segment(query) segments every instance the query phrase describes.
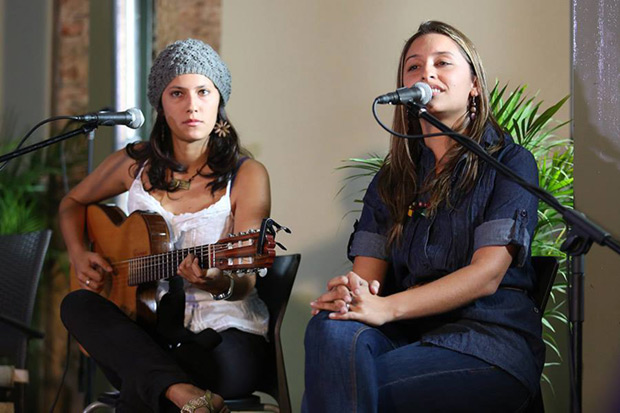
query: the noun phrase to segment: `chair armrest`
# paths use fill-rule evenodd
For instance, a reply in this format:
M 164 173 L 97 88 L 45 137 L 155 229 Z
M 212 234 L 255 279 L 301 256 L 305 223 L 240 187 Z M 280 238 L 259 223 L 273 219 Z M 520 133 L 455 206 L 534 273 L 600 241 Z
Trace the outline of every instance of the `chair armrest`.
M 29 338 L 44 338 L 44 333 L 40 331 L 33 329 L 19 321 L 12 318 L 8 316 L 0 315 L 0 321 L 15 328 L 16 329 L 29 336 Z

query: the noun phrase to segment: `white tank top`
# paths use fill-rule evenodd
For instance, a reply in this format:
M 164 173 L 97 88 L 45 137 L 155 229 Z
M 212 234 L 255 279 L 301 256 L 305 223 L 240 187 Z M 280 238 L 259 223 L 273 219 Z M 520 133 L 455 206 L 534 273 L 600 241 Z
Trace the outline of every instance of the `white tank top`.
M 164 209 L 160 202 L 145 190 L 141 180 L 142 168 L 129 189 L 127 204 L 128 214 L 138 210 L 154 212 L 162 216 L 166 221 L 171 232 L 171 243 L 178 249 L 214 243 L 233 230 L 233 220 L 230 197 L 231 181 L 227 184 L 226 193 L 216 202 L 203 210 L 193 213 L 174 214 Z M 233 327 L 250 333 L 267 336 L 269 315 L 266 305 L 259 298 L 255 288 L 244 299 L 236 301 L 214 301 L 210 293 L 194 287 L 185 280 L 186 305 L 185 310 L 185 326 L 193 332 L 199 332 L 209 327 L 219 332 Z M 168 289 L 168 281 L 160 281 L 157 291 L 158 302 Z

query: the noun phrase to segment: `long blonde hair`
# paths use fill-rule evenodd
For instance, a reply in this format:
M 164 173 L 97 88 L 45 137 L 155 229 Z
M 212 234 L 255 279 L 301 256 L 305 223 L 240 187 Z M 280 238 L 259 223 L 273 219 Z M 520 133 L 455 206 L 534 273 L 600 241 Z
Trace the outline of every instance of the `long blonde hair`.
M 422 142 L 418 140 L 407 140 L 392 135 L 389 153 L 386 157 L 384 167 L 379 178 L 378 187 L 380 196 L 389 209 L 392 220 L 392 226 L 388 235 L 388 245 L 400 241 L 406 220 L 409 205 L 423 193 L 429 192 L 430 196 L 429 206 L 427 210 L 431 216 L 441 204 L 452 208 L 451 202 L 455 189 L 460 195 L 472 190 L 478 176 L 479 164 L 478 158 L 458 144 L 453 145 L 444 156 L 445 164 L 441 171 L 418 188 L 416 166 L 421 150 Z M 455 131 L 469 136 L 479 144 L 487 124 L 495 128 L 501 137 L 501 129 L 491 114 L 486 76 L 479 54 L 470 39 L 457 29 L 445 23 L 437 21 L 427 21 L 420 25 L 417 32 L 407 40 L 401 53 L 397 76 L 397 88 L 403 87 L 403 77 L 406 55 L 412 43 L 417 39 L 428 34 L 439 34 L 447 36 L 457 44 L 471 71 L 472 78 L 477 81 L 478 94 L 474 97 L 477 108 L 475 119 L 471 120 L 469 113 L 454 127 Z M 396 106 L 393 121 L 393 128 L 396 132 L 408 134 L 423 134 L 419 119 L 408 116 L 406 106 Z M 458 161 L 465 156 L 465 166 L 456 188 L 452 187 L 452 173 Z M 488 149 L 491 153 L 498 150 L 503 142 L 496 146 Z

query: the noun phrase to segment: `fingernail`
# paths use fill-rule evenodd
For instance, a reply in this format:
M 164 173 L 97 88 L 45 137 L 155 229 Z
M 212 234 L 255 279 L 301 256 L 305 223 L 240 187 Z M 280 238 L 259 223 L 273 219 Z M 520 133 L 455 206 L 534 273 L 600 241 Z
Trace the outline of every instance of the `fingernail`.
M 352 298 L 349 296 L 345 296 L 344 299 L 344 301 L 348 303 L 352 301 Z

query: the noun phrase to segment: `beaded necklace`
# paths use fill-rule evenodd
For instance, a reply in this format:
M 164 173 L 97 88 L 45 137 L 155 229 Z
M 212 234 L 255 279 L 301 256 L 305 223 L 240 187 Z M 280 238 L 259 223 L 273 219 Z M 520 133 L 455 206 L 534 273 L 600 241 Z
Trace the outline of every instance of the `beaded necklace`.
M 415 202 L 414 200 L 409 206 L 407 215 L 410 217 L 425 217 L 425 209 L 429 207 L 431 203 L 425 202 L 420 202 L 422 201 Z

